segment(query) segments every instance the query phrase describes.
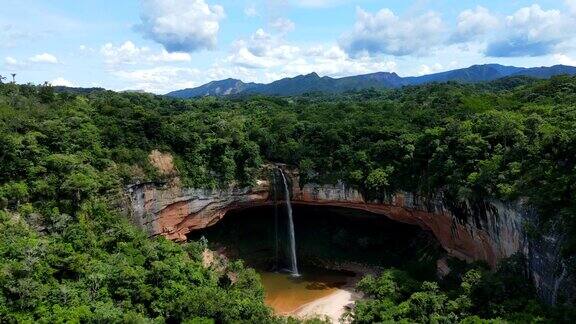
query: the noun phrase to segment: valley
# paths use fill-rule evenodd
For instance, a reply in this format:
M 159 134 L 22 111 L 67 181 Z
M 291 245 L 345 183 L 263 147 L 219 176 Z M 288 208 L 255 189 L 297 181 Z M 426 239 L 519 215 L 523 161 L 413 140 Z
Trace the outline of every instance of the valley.
M 572 317 L 574 292 L 573 252 L 573 180 L 575 78 L 568 75 L 545 79 L 515 77 L 480 83 L 437 83 L 391 89 L 287 97 L 205 98 L 183 100 L 143 93 L 103 91 L 63 92 L 48 85 L 0 84 L 0 116 L 2 159 L 0 166 L 0 257 L 4 268 L 0 276 L 0 318 L 9 322 L 102 321 L 144 321 L 177 322 L 194 321 L 280 323 L 318 321 L 364 323 L 391 321 L 427 322 L 436 317 L 450 322 L 502 319 L 509 322 L 565 322 Z

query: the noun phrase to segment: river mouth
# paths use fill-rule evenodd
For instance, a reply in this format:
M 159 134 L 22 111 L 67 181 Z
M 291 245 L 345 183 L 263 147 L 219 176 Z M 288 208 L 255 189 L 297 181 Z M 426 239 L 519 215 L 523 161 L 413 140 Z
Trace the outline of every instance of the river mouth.
M 372 273 L 377 269 L 394 267 L 408 271 L 415 277 L 421 279 L 433 279 L 436 272 L 436 261 L 443 252 L 433 235 L 415 226 L 395 222 L 385 216 L 345 208 L 294 204 L 293 209 L 297 256 L 301 277 L 293 277 L 288 271 L 290 264 L 289 222 L 282 205 L 258 207 L 229 212 L 220 222 L 212 227 L 190 233 L 189 239 L 195 240 L 203 237 L 207 239 L 210 249 L 220 252 L 230 259 L 241 260 L 260 274 L 266 297 L 266 303 L 279 315 L 295 314 L 306 305 L 344 291 L 352 294 L 355 284 L 367 273 Z M 343 299 L 340 309 L 346 306 Z

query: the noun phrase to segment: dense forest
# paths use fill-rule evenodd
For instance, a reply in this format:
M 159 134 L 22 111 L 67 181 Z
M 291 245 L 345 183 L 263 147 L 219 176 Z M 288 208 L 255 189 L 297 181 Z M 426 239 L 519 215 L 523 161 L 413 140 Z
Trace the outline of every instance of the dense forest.
M 61 92 L 49 86 L 0 84 L 0 322 L 211 322 L 282 322 L 290 320 L 275 317 L 263 301 L 263 289 L 255 272 L 234 261 L 222 270 L 202 267 L 202 241 L 178 245 L 160 238 L 151 239 L 127 222 L 121 207 L 125 187 L 136 182 L 165 180 L 147 159 L 153 149 L 171 153 L 184 186 L 209 188 L 248 185 L 254 182 L 264 162 L 281 162 L 299 167 L 302 181 L 327 182 L 342 180 L 375 199 L 399 189 L 432 196 L 440 192 L 454 203 L 492 198 L 510 201 L 522 199 L 537 208 L 542 218 L 538 232 L 552 225 L 563 229 L 569 238 L 562 253 L 571 257 L 576 251 L 576 77 L 559 76 L 546 81 L 515 77 L 482 84 L 442 83 L 387 90 L 368 90 L 331 96 L 314 93 L 296 97 L 248 97 L 181 100 L 147 94 L 125 93 L 97 90 L 87 93 Z M 538 302 L 533 288 L 525 276 L 521 257 L 505 261 L 495 273 L 480 265 L 464 265 L 441 282 L 419 282 L 400 270 L 390 269 L 377 278 L 367 277 L 358 286 L 369 298 L 359 302 L 349 319 L 360 323 L 382 321 L 471 323 L 568 321 L 576 315 L 570 306 L 547 307 Z

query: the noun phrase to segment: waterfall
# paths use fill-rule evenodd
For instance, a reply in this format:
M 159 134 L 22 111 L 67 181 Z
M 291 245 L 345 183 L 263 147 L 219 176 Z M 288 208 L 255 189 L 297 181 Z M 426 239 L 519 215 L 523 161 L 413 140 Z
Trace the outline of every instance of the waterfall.
M 296 254 L 296 248 L 294 227 L 291 202 L 290 201 L 290 192 L 288 187 L 288 183 L 285 176 L 283 171 L 280 168 L 280 173 L 282 176 L 285 192 L 285 197 L 287 209 L 289 230 L 290 256 L 291 272 L 293 276 L 300 276 L 298 270 Z
M 276 175 L 273 171 L 272 175 L 273 177 L 273 184 L 272 188 L 273 188 L 274 210 L 274 248 L 275 252 L 274 261 L 274 266 L 273 268 L 276 272 L 279 268 L 278 262 L 279 260 L 279 251 L 278 228 L 278 210 L 277 199 L 278 201 L 277 192 L 277 186 Z

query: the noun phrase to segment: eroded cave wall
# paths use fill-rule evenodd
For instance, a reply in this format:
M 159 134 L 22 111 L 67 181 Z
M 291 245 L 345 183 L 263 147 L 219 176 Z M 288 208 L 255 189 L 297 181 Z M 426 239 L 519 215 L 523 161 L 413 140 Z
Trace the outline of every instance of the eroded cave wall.
M 186 235 L 191 231 L 208 227 L 219 221 L 229 210 L 249 207 L 270 204 L 269 193 L 269 186 L 267 181 L 259 181 L 256 186 L 249 188 L 235 188 L 211 190 L 205 189 L 182 188 L 178 185 L 172 184 L 160 185 L 152 183 L 137 184 L 129 187 L 127 191 L 131 202 L 131 215 L 132 221 L 152 236 L 162 235 L 171 240 L 178 241 L 186 241 Z
M 305 184 L 300 188 L 297 174 L 293 171 L 289 176 L 292 200 L 296 204 L 323 205 L 365 210 L 401 222 L 415 225 L 432 232 L 449 255 L 468 261 L 482 260 L 494 267 L 502 259 L 520 251 L 528 257 L 529 270 L 542 298 L 551 304 L 558 300 L 559 292 L 574 281 L 565 274 L 566 265 L 560 255 L 558 246 L 559 238 L 544 237 L 528 240 L 523 222 L 537 217 L 534 210 L 521 203 L 506 203 L 499 201 L 484 201 L 480 205 L 468 203 L 457 206 L 447 204 L 445 199 L 440 195 L 431 198 L 405 192 L 396 193 L 382 200 L 366 200 L 360 192 L 341 183 L 331 185 Z M 128 188 L 133 222 L 143 228 L 152 236 L 162 235 L 171 240 L 185 241 L 188 233 L 194 230 L 208 227 L 216 223 L 231 210 L 272 204 L 271 182 L 262 180 L 251 188 L 230 188 L 226 190 L 211 190 L 182 188 L 176 184 L 159 185 L 150 183 L 134 185 Z
M 570 275 L 570 268 L 576 265 L 575 258 L 566 259 L 562 255 L 561 250 L 565 237 L 561 228 L 553 226 L 544 233 L 528 235 L 527 230 L 528 224 L 540 228 L 538 212 L 523 202 L 504 202 L 496 200 L 483 201 L 479 204 L 466 203 L 458 206 L 450 205 L 441 195 L 431 198 L 424 197 L 405 192 L 396 193 L 383 201 L 365 201 L 362 194 L 356 190 L 348 187 L 343 183 L 333 185 L 305 184 L 301 189 L 298 185 L 293 186 L 294 200 L 312 204 L 323 204 L 362 209 L 383 214 L 398 221 L 418 225 L 433 232 L 436 237 L 451 256 L 470 261 L 483 260 L 494 268 L 499 261 L 516 253 L 521 253 L 526 256 L 528 271 L 542 300 L 548 304 L 553 305 L 567 301 L 573 303 L 576 296 L 576 278 Z
M 406 192 L 398 192 L 382 200 L 365 200 L 362 194 L 356 190 L 348 187 L 342 183 L 334 185 L 305 184 L 302 188 L 294 185 L 293 190 L 295 203 L 330 205 L 364 210 L 384 215 L 396 221 L 416 225 L 433 233 L 450 255 L 469 261 L 482 260 L 493 266 L 500 260 L 524 249 L 525 241 L 522 229 L 523 209 L 520 204 L 507 204 L 497 201 L 487 202 L 480 208 L 471 205 L 465 207 L 469 217 L 456 216 L 440 196 L 429 198 Z
M 326 205 L 365 210 L 404 223 L 416 225 L 433 233 L 450 255 L 466 260 L 483 260 L 494 266 L 499 260 L 524 249 L 525 245 L 522 227 L 522 209 L 520 205 L 509 205 L 496 201 L 487 203 L 479 212 L 470 206 L 470 214 L 476 217 L 458 218 L 443 201 L 442 197 L 426 198 L 411 193 L 399 192 L 382 201 L 367 201 L 360 192 L 341 183 L 334 185 L 305 184 L 301 189 L 296 178 L 291 178 L 292 201 L 297 204 Z M 259 181 L 257 185 L 251 188 L 231 188 L 227 190 L 210 190 L 181 188 L 176 185 L 159 186 L 151 183 L 135 185 L 129 188 L 133 221 L 148 232 L 151 236 L 162 235 L 172 240 L 183 241 L 190 231 L 207 227 L 216 223 L 230 210 L 263 205 L 272 203 L 269 181 Z

